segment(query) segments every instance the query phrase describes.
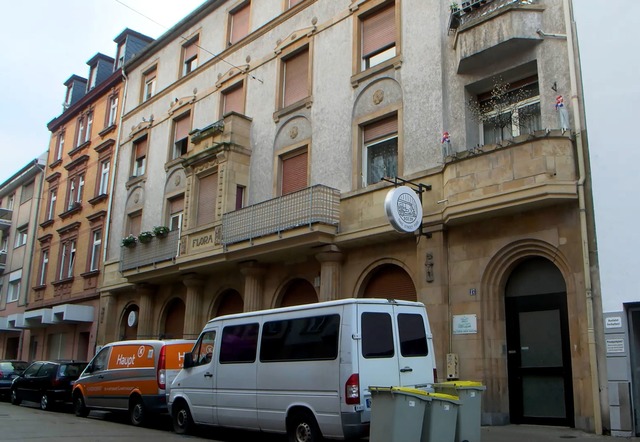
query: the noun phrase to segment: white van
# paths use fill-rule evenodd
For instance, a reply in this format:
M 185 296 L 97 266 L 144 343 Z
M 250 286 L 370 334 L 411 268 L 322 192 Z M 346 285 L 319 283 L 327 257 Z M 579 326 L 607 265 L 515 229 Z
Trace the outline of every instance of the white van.
M 434 383 L 433 344 L 426 309 L 422 303 L 379 299 L 346 299 L 334 301 L 224 316 L 209 320 L 191 352 L 185 355 L 184 367 L 172 383 L 168 404 L 175 431 L 181 434 L 188 433 L 196 423 L 288 434 L 291 441 L 315 441 L 322 437 L 330 439 L 347 439 L 367 435 L 369 428 L 371 400 L 370 386 L 414 386 Z

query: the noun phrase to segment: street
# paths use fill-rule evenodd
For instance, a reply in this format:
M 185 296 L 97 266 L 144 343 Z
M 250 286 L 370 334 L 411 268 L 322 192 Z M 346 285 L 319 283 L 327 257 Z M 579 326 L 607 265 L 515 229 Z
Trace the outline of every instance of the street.
M 208 428 L 198 428 L 194 436 L 181 436 L 172 432 L 169 416 L 161 416 L 153 426 L 146 428 L 140 428 L 129 425 L 127 415 L 92 411 L 88 418 L 79 418 L 74 415 L 70 406 L 62 407 L 55 411 L 41 411 L 35 403 L 24 402 L 21 406 L 15 406 L 3 401 L 0 405 L 0 441 L 46 441 L 58 442 L 89 439 L 93 442 L 104 442 L 116 440 L 120 442 L 131 442 L 150 441 L 157 442 L 182 441 L 245 442 L 249 441 L 270 442 L 284 442 L 288 439 L 283 435 L 276 435 L 236 430 L 224 430 Z M 598 436 L 570 428 L 518 425 L 482 427 L 482 442 L 549 442 L 570 439 L 577 442 L 640 442 L 640 438 L 616 438 L 608 436 Z M 401 441 L 405 442 L 420 442 L 418 441 Z

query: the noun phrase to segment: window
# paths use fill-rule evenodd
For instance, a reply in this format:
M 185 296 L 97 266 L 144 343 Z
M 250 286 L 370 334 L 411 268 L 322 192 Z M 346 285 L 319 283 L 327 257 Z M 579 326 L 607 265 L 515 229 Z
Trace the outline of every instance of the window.
M 20 203 L 22 204 L 32 199 L 33 198 L 34 188 L 34 183 L 33 181 L 23 186 L 22 189 L 20 197 Z
M 91 138 L 91 133 L 93 121 L 93 113 L 89 113 L 86 118 L 87 122 L 86 124 L 86 128 L 83 142 L 89 142 Z
M 50 191 L 49 198 L 49 202 L 47 214 L 47 220 L 51 220 L 54 218 L 55 212 L 55 208 L 57 196 L 57 189 L 54 189 Z
M 169 207 L 170 221 L 169 226 L 171 231 L 181 230 L 183 216 L 184 204 L 184 196 L 179 196 L 181 197 L 174 198 L 169 201 Z
M 147 151 L 147 136 L 133 143 L 133 152 L 134 154 L 132 172 L 132 176 L 136 177 L 144 175 L 145 171 Z
M 194 70 L 198 67 L 198 40 L 197 38 L 187 43 L 183 48 L 183 64 L 182 75 L 184 76 L 188 74 Z
M 75 240 L 69 240 L 65 242 L 64 241 L 61 252 L 60 265 L 59 280 L 62 280 L 70 278 L 73 276 L 73 268 L 75 263 L 76 253 L 76 244 Z
M 7 249 L 8 251 L 9 243 L 9 237 L 6 235 L 4 235 L 1 242 L 0 248 L 0 252 L 6 253 Z M 1 283 L 1 279 L 0 277 L 0 281 Z
M 253 363 L 256 359 L 256 355 L 258 336 L 259 324 L 249 324 L 237 325 L 224 327 L 222 334 L 222 339 L 220 353 L 220 363 Z
M 363 159 L 363 168 L 362 172 L 363 180 L 363 186 L 374 184 L 378 182 L 384 177 L 392 177 L 397 176 L 398 156 L 398 131 L 397 116 L 395 115 L 364 126 L 363 131 L 363 140 L 364 144 Z
M 260 360 L 263 362 L 284 361 L 333 360 L 337 357 L 340 320 L 340 315 L 329 315 L 312 317 L 265 322 L 261 340 Z
M 109 98 L 108 106 L 108 110 L 107 114 L 108 114 L 106 127 L 112 126 L 116 124 L 117 113 L 118 107 L 118 96 L 114 95 Z
M 110 347 L 108 347 L 100 350 L 100 351 L 94 358 L 90 363 L 86 370 L 87 373 L 93 373 L 105 370 L 109 361 Z
M 14 248 L 20 247 L 26 244 L 27 242 L 28 227 L 24 227 L 17 229 L 14 245 Z
M 243 186 L 237 185 L 236 188 L 236 197 L 235 210 L 240 210 L 243 206 L 244 208 L 244 201 L 245 187 Z
M 238 83 L 240 84 L 235 85 L 228 89 L 222 92 L 222 101 L 223 105 L 222 114 L 223 116 L 231 112 L 235 112 L 240 114 L 244 114 L 245 110 L 244 105 L 244 88 L 243 82 Z
M 20 294 L 21 289 L 21 285 L 22 269 L 9 273 L 9 281 L 7 297 L 7 302 L 13 302 L 18 301 Z
M 77 176 L 70 178 L 69 187 L 68 201 L 67 210 L 70 210 L 82 203 L 82 199 L 85 181 L 84 180 L 84 175 L 77 175 Z
M 304 189 L 308 186 L 308 176 L 307 172 L 308 168 L 308 152 L 306 147 L 301 150 L 297 150 L 293 153 L 281 157 L 282 172 L 281 185 L 281 195 L 284 195 Z
M 156 84 L 157 69 L 155 66 L 150 70 L 143 74 L 143 101 L 147 101 L 149 99 L 155 94 Z
M 85 117 L 81 117 L 78 121 L 78 125 L 76 139 L 76 147 L 77 147 L 83 144 L 86 132 L 85 127 L 86 129 L 85 122 Z
M 428 348 L 424 323 L 422 316 L 417 314 L 399 314 L 397 318 L 398 324 L 398 330 L 400 341 L 400 351 L 403 357 L 419 357 L 428 355 Z
M 98 270 L 100 262 L 100 256 L 102 236 L 102 230 L 97 230 L 93 232 L 93 238 L 91 247 L 90 260 L 90 266 L 89 270 L 92 271 Z
M 6 208 L 9 210 L 13 210 L 14 209 L 15 195 L 16 194 L 12 194 L 8 197 L 7 206 Z
M 396 38 L 395 7 L 395 2 L 391 2 L 390 4 L 367 15 L 361 18 L 361 46 L 362 70 L 370 68 L 396 56 Z
M 391 316 L 386 313 L 363 313 L 361 318 L 362 334 L 362 355 L 366 358 L 386 358 L 393 357 L 395 353 L 394 348 Z
M 190 115 L 186 114 L 185 116 L 181 116 L 178 120 L 174 120 L 174 143 L 173 148 L 172 159 L 175 159 L 186 154 L 188 151 L 188 136 L 190 129 Z
M 215 210 L 217 197 L 218 181 L 218 173 L 214 173 L 198 178 L 198 202 L 197 209 L 196 226 L 200 226 L 213 223 L 215 219 Z
M 130 234 L 136 236 L 140 235 L 141 229 L 141 223 L 142 217 L 141 213 L 138 213 L 134 214 L 130 214 L 128 218 L 128 231 L 127 235 Z
M 49 250 L 43 250 L 42 253 L 39 272 L 38 279 L 38 286 L 42 286 L 46 284 L 46 277 L 48 269 L 49 257 Z
M 60 132 L 60 133 L 57 138 L 55 152 L 55 156 L 54 161 L 62 160 L 61 159 L 64 146 L 65 136 L 65 132 Z
M 538 78 L 534 76 L 518 82 L 512 85 L 499 81 L 490 92 L 479 95 L 477 103 L 471 102 L 471 111 L 480 121 L 481 144 L 492 144 L 511 139 L 522 134 L 531 133 L 541 128 L 541 113 Z
M 126 42 L 123 42 L 122 44 L 118 46 L 116 61 L 115 69 L 121 68 L 124 63 L 126 44 Z
M 90 69 L 89 81 L 87 85 L 87 91 L 89 91 L 93 89 L 96 85 L 97 77 L 97 67 L 93 65 Z
M 211 331 L 203 334 L 195 345 L 191 353 L 194 366 L 205 365 L 211 362 L 215 344 L 215 331 Z
M 68 85 L 67 88 L 65 99 L 63 106 L 63 107 L 67 108 L 70 106 L 73 94 L 73 83 L 72 83 Z
M 100 171 L 98 191 L 98 195 L 106 195 L 108 192 L 109 177 L 110 167 L 110 159 L 106 159 L 101 162 Z
M 250 3 L 247 2 L 230 13 L 229 40 L 228 39 L 229 45 L 235 44 L 247 35 L 249 31 L 250 7 Z
M 283 60 L 282 91 L 282 99 L 281 106 L 284 108 L 293 104 L 309 96 L 309 51 L 307 46 L 304 49 Z

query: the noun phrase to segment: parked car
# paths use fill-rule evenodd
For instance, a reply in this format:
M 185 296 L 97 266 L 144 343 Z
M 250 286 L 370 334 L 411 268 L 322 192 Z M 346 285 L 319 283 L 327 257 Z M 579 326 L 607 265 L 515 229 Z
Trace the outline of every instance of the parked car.
M 11 403 L 18 406 L 23 400 L 37 402 L 42 410 L 49 410 L 57 403 L 71 403 L 72 384 L 80 375 L 86 366 L 88 362 L 66 361 L 36 361 L 27 367 L 23 373 L 13 379 L 11 390 Z
M 29 364 L 25 361 L 11 360 L 0 360 L 0 397 L 4 397 L 9 395 L 10 389 L 13 379 L 24 371 Z

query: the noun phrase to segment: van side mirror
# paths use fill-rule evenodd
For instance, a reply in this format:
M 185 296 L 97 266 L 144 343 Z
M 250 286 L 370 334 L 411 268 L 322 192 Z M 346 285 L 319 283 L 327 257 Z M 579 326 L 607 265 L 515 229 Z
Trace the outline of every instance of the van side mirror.
M 191 352 L 187 352 L 186 354 L 185 352 L 183 367 L 184 368 L 186 369 L 195 366 L 193 359 L 193 356 Z

